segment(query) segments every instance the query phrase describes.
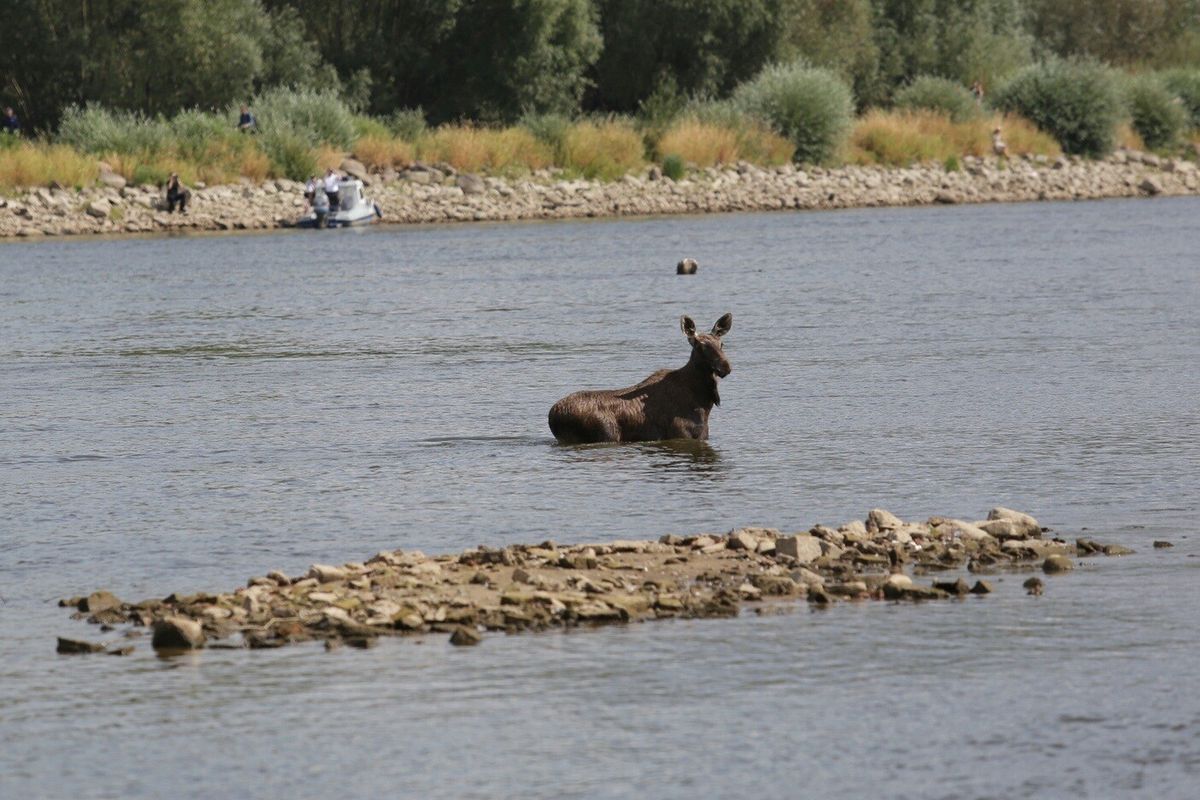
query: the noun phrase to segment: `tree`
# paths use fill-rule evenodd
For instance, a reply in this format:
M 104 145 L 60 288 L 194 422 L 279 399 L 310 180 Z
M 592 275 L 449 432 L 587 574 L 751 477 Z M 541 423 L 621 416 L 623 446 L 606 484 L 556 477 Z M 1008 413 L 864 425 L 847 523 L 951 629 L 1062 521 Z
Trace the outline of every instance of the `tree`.
M 599 0 L 600 24 L 605 48 L 592 73 L 595 86 L 589 96 L 588 105 L 595 109 L 632 112 L 664 82 L 671 79 L 683 95 L 718 97 L 725 96 L 738 84 L 750 78 L 777 55 L 780 38 L 779 17 L 783 0 Z
M 879 68 L 879 49 L 874 39 L 872 6 L 870 0 L 784 0 L 780 18 L 781 38 L 779 57 L 786 62 L 802 59 L 813 65 L 827 67 L 837 72 L 850 83 L 857 97 L 873 96 Z
M 1200 3 L 1195 0 L 1030 0 L 1032 29 L 1041 46 L 1060 56 L 1087 55 L 1115 64 L 1129 65 L 1147 62 L 1161 65 L 1195 63 L 1200 56 Z

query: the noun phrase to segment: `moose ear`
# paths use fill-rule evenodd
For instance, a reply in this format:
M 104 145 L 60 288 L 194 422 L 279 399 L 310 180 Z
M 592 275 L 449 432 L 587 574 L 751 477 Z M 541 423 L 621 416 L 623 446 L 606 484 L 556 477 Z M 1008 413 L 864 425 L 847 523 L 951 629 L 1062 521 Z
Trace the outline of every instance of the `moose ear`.
M 716 322 L 711 332 L 715 337 L 722 337 L 730 331 L 732 326 L 732 313 L 726 313 Z
M 681 329 L 689 340 L 695 338 L 696 330 L 695 322 L 688 315 L 682 315 L 680 321 Z

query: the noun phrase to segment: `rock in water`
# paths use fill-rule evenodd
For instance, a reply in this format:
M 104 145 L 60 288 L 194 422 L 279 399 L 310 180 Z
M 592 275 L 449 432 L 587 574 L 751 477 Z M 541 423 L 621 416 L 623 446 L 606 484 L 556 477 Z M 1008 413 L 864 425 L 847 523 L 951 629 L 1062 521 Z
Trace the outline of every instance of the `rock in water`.
M 175 616 L 170 616 L 154 624 L 152 643 L 153 648 L 157 650 L 187 650 L 201 648 L 206 640 L 202 627 L 199 623 L 185 617 Z
M 59 637 L 57 640 L 57 647 L 56 652 L 60 654 L 87 654 L 101 652 L 105 649 L 104 645 L 79 640 L 75 640 Z
M 1043 594 L 1044 584 L 1042 580 L 1036 577 L 1032 577 L 1023 582 L 1023 586 L 1027 591 L 1027 595 L 1036 596 Z
M 677 275 L 691 275 L 696 274 L 698 267 L 698 263 L 695 259 L 689 258 L 684 258 L 677 263 Z
M 776 556 L 789 556 L 801 564 L 811 563 L 822 556 L 821 541 L 809 534 L 803 534 L 779 539 L 776 543 Z
M 1072 570 L 1074 566 L 1073 562 L 1067 557 L 1063 555 L 1049 555 L 1043 563 L 1043 571 L 1048 574 L 1053 574 L 1065 572 Z
M 475 628 L 464 625 L 455 628 L 450 637 L 450 644 L 458 646 L 471 646 L 479 644 L 482 640 L 481 636 Z

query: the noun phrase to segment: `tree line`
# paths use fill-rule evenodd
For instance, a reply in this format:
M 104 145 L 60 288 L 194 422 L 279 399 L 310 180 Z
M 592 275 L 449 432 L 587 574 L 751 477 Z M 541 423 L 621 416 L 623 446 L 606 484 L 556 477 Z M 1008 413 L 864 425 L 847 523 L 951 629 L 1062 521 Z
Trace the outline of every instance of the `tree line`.
M 1085 57 L 1124 67 L 1200 66 L 1200 0 L 337 0 L 6 0 L 0 4 L 0 30 L 7 32 L 0 53 L 0 105 L 15 107 L 29 130 L 55 130 L 66 108 L 92 103 L 153 116 L 188 108 L 219 109 L 275 86 L 334 91 L 356 111 L 382 116 L 419 107 L 429 121 L 509 122 L 531 114 L 649 113 L 697 98 L 721 99 L 771 63 L 800 60 L 836 71 L 853 89 L 857 108 L 886 105 L 918 75 L 938 76 L 966 85 L 979 81 L 988 88 L 1027 64 L 1052 56 Z

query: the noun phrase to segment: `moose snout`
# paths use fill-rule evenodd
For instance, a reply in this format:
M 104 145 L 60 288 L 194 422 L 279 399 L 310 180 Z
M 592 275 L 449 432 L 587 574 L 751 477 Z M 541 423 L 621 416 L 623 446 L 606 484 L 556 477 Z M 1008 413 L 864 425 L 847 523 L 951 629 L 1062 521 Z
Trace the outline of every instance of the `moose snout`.
M 731 366 L 727 361 L 716 368 L 716 373 L 720 378 L 724 378 L 730 374 L 732 370 Z

